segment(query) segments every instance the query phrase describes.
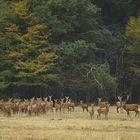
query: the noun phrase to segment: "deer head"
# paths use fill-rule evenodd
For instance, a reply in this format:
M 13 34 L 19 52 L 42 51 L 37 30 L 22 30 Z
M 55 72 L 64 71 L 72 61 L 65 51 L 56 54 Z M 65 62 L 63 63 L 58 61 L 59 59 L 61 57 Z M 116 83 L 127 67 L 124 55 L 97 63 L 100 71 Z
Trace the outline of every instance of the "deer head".
M 58 100 L 56 99 L 54 99 L 54 101 L 56 104 Z
M 48 99 L 48 97 L 45 97 L 44 100 L 46 103 Z
M 118 100 L 121 102 L 123 97 L 121 96 L 117 96 Z
M 52 96 L 49 95 L 48 98 L 49 96 L 49 101 L 52 101 Z
M 68 97 L 66 96 L 65 97 L 67 102 L 69 98 L 69 95 Z
M 102 98 L 98 98 L 98 105 L 100 105 Z

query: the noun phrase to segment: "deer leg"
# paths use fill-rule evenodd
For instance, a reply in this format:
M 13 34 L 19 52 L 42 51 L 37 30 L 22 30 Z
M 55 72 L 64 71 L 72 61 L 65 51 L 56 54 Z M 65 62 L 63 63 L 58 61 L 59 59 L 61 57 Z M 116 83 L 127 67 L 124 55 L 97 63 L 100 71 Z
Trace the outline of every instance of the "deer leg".
M 136 109 L 135 112 L 135 117 L 136 117 L 138 113 Z
M 97 113 L 97 120 L 99 116 Z
M 117 112 L 118 113 L 119 113 L 119 109 L 118 111 L 119 107 L 116 108 Z
M 128 110 L 127 112 L 127 116 L 130 117 L 130 114 Z
M 12 116 L 11 115 L 9 111 L 8 113 L 8 117 Z
M 123 108 L 121 106 L 120 109 L 121 113 L 123 113 Z
M 139 117 L 139 109 L 137 113 L 138 113 L 138 119 Z

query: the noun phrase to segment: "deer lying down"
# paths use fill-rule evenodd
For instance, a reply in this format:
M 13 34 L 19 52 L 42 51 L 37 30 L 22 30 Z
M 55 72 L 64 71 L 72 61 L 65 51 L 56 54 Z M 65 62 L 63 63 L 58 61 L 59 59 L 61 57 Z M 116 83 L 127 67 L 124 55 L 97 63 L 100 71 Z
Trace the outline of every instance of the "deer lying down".
M 101 108 L 101 107 L 97 109 L 97 114 L 98 112 L 97 116 L 97 120 L 99 118 L 101 118 L 101 114 L 104 114 L 106 119 L 108 119 L 109 106 L 109 105 L 103 108 Z
M 126 104 L 124 103 L 123 107 L 126 112 L 127 112 L 127 116 L 130 117 L 129 111 L 134 111 L 135 113 L 135 117 L 138 116 L 139 118 L 139 114 L 138 105 L 136 104 Z

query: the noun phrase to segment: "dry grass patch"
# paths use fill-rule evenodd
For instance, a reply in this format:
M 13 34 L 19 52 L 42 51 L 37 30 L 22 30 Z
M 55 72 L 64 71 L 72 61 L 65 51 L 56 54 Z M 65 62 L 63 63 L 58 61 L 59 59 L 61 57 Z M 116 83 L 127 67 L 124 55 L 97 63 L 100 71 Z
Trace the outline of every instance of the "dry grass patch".
M 0 139 L 5 140 L 63 140 L 61 139 L 70 140 L 89 140 L 93 139 L 100 140 L 139 140 L 140 136 L 140 119 L 134 117 L 134 113 L 131 112 L 131 118 L 127 118 L 126 112 L 121 113 L 117 114 L 115 108 L 111 106 L 110 112 L 108 118 L 110 119 L 106 120 L 105 120 L 103 115 L 101 120 L 96 120 L 96 114 L 94 120 L 90 120 L 89 114 L 86 112 L 82 112 L 81 108 L 77 107 L 75 112 L 69 113 L 58 112 L 57 114 L 53 112 L 49 112 L 45 115 L 33 116 L 30 117 L 25 114 L 22 114 L 14 115 L 10 118 L 3 116 L 3 114 L 0 114 Z

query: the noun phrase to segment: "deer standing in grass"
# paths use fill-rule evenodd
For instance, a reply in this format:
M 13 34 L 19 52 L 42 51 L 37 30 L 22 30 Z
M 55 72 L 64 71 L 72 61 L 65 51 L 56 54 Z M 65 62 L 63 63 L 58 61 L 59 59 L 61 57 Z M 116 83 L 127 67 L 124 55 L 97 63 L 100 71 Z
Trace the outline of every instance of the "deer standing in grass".
M 81 99 L 80 104 L 81 108 L 82 106 L 83 113 L 85 109 L 88 113 L 88 104 L 85 104 Z
M 52 96 L 49 96 L 49 101 L 46 100 L 46 107 L 47 109 L 52 111 L 53 113 L 53 105 Z
M 117 96 L 117 97 L 119 101 L 116 102 L 116 107 L 117 113 L 119 113 L 119 109 L 120 109 L 122 113 L 123 108 L 122 104 L 123 106 L 122 97 L 123 96 Z
M 92 120 L 93 116 L 94 118 L 94 104 L 91 104 L 91 108 L 89 109 L 88 107 L 88 111 Z
M 12 116 L 11 115 L 12 109 L 14 104 L 10 101 L 12 101 L 12 99 L 7 100 L 9 101 L 3 103 L 2 111 L 6 114 L 7 114 L 8 117 Z
M 71 100 L 73 99 L 70 99 L 68 100 L 70 111 L 72 110 L 74 112 L 75 107 L 75 103 Z
M 127 116 L 130 117 L 130 113 L 128 112 L 133 111 L 135 112 L 135 117 L 138 116 L 139 118 L 139 115 L 138 104 L 128 104 L 126 103 L 128 100 L 130 96 L 131 95 L 127 95 L 127 99 L 126 100 L 123 104 L 123 109 L 127 112 Z
M 57 113 L 58 109 L 61 113 L 61 107 L 62 107 L 60 103 L 59 104 L 57 99 L 54 100 L 55 103 L 54 106 Z
M 108 101 L 101 102 L 102 98 L 98 98 L 98 104 L 100 108 L 104 108 L 108 106 L 109 105 Z
M 65 109 L 69 110 L 67 111 L 70 112 L 70 108 L 69 95 L 67 98 L 65 95 L 65 101 L 64 103 L 64 98 L 61 98 L 61 104 L 63 108 L 63 112 L 65 112 Z
M 100 106 L 97 110 L 98 115 L 97 113 L 97 119 L 100 118 L 101 120 L 101 114 L 104 114 L 106 119 L 108 119 L 109 105 L 109 103 L 107 106 L 103 108 L 104 107 L 101 108 Z

